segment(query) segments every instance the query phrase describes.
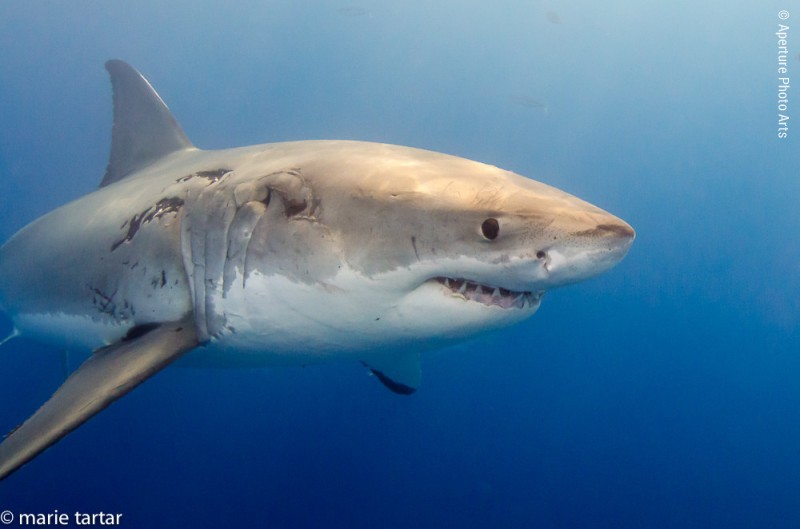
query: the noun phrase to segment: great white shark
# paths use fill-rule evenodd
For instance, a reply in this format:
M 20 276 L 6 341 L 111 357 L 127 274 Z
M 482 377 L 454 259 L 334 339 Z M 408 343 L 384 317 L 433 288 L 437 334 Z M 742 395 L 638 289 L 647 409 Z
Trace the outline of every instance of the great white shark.
M 413 392 L 420 384 L 419 353 L 522 321 L 535 313 L 546 290 L 590 278 L 612 267 L 626 255 L 635 232 L 626 222 L 563 191 L 490 165 L 420 149 L 355 141 L 299 141 L 221 150 L 196 149 L 147 80 L 128 64 L 114 59 L 105 64 L 112 80 L 114 112 L 110 161 L 98 190 L 48 213 L 20 230 L 0 248 L 0 307 L 14 321 L 15 333 L 66 349 L 84 351 L 89 356 L 44 405 L 0 443 L 0 480 L 158 371 L 178 359 L 203 364 L 262 366 L 343 358 L 363 362 L 387 388 L 404 395 Z

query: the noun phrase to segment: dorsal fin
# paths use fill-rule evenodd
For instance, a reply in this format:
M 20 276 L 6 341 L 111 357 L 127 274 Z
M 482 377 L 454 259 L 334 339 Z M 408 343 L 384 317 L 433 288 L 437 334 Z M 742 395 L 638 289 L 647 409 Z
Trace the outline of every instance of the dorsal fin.
M 108 166 L 100 187 L 111 184 L 173 152 L 193 148 L 193 146 L 165 104 L 147 80 L 137 71 L 125 62 L 118 60 L 111 60 L 104 64 L 111 77 L 113 93 L 113 114 L 112 143 Z

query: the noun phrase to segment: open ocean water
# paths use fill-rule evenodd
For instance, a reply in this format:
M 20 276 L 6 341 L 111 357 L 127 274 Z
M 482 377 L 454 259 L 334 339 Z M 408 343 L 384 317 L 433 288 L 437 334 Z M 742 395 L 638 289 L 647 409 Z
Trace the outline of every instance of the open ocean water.
M 111 131 L 111 91 L 103 64 L 109 58 L 125 59 L 150 79 L 197 147 L 216 148 L 295 139 L 360 139 L 421 147 L 498 165 L 573 193 L 629 221 L 638 237 L 624 262 L 599 278 L 548 293 L 538 314 L 523 324 L 423 358 L 423 386 L 411 397 L 394 396 L 357 364 L 250 370 L 166 369 L 0 484 L 0 509 L 18 513 L 122 513 L 122 527 L 406 528 L 410 527 L 557 528 L 800 528 L 800 3 L 774 0 L 741 2 L 521 1 L 262 1 L 216 2 L 2 0 L 0 9 L 0 242 L 40 215 L 96 188 L 106 167 Z M 9 430 L 40 406 L 64 379 L 61 351 L 20 339 L 0 347 L 0 429 Z M 779 77 L 788 77 L 788 138 L 778 138 Z M 779 22 L 788 25 L 788 75 L 778 74 Z M 0 337 L 11 331 L 10 319 L 1 317 Z

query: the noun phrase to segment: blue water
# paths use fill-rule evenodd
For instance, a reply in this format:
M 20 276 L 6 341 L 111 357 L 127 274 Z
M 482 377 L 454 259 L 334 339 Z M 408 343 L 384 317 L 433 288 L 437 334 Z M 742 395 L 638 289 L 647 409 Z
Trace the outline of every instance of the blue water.
M 340 138 L 389 142 L 442 151 L 501 166 L 562 188 L 620 216 L 636 228 L 638 237 L 627 259 L 603 277 L 548 294 L 537 316 L 519 326 L 423 358 L 424 386 L 411 398 L 392 395 L 356 364 L 249 371 L 168 368 L 0 484 L 0 512 L 123 512 L 123 527 L 245 527 L 769 528 L 800 527 L 800 89 L 790 89 L 790 137 L 777 138 L 777 12 L 789 9 L 792 84 L 800 85 L 800 11 L 773 0 L 740 4 L 713 0 L 691 7 L 634 2 L 478 1 L 343 1 L 141 2 L 3 0 L 0 11 L 0 241 L 40 215 L 97 187 L 105 168 L 111 128 L 110 88 L 102 63 L 121 57 L 146 73 L 199 148 L 217 148 L 291 139 Z M 63 381 L 60 351 L 19 339 L 0 349 L 0 430 L 24 421 Z M 11 330 L 9 319 L 1 318 L 0 336 Z

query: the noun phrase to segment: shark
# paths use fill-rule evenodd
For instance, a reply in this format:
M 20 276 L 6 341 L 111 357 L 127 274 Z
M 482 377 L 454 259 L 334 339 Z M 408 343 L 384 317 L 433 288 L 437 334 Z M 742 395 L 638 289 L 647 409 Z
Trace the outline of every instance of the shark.
M 337 359 L 360 362 L 395 394 L 413 394 L 421 382 L 420 354 L 523 321 L 536 312 L 546 291 L 597 276 L 624 259 L 636 232 L 625 221 L 564 191 L 491 165 L 422 149 L 359 141 L 293 141 L 219 150 L 202 150 L 194 146 L 150 83 L 128 63 L 113 59 L 105 64 L 113 87 L 113 121 L 110 159 L 98 189 L 50 212 L 21 229 L 0 248 L 0 307 L 13 321 L 14 334 L 84 354 L 86 358 L 44 405 L 0 442 L 0 476 L 2 480 L 148 378 L 173 363 L 218 366 L 266 366 L 309 363 Z

